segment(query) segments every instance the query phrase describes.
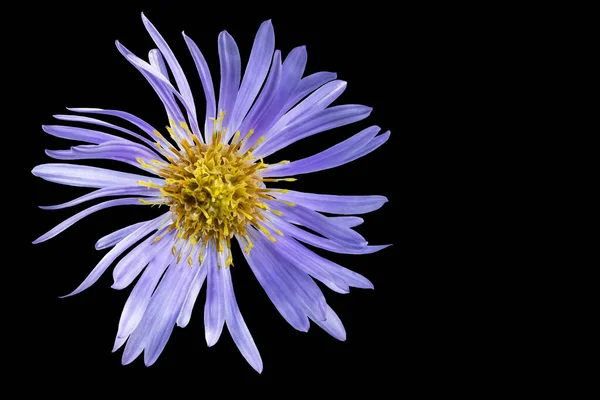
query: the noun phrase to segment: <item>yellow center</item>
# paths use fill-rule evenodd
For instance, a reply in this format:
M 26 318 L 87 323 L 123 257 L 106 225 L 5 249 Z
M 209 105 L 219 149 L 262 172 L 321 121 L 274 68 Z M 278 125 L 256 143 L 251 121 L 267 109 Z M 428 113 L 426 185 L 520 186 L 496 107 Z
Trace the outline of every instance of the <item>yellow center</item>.
M 281 215 L 278 211 L 270 209 L 263 201 L 275 199 L 268 194 L 273 190 L 265 188 L 263 182 L 284 180 L 293 182 L 294 178 L 274 179 L 262 178 L 259 172 L 269 165 L 260 160 L 255 160 L 252 153 L 255 147 L 263 141 L 262 136 L 253 147 L 243 153 L 239 150 L 243 143 L 254 131 L 250 131 L 241 141 L 239 132 L 236 133 L 230 143 L 223 143 L 224 130 L 218 130 L 218 122 L 223 118 L 224 112 L 216 121 L 211 143 L 203 144 L 189 130 L 185 123 L 180 123 L 194 142 L 192 144 L 185 138 L 177 136 L 172 128 L 167 128 L 174 140 L 178 143 L 180 150 L 172 146 L 158 132 L 154 132 L 177 158 L 167 157 L 169 164 L 156 160 L 151 160 L 152 166 L 141 159 L 137 159 L 144 167 L 151 169 L 166 181 L 162 187 L 153 183 L 140 181 L 140 184 L 159 189 L 164 199 L 163 204 L 169 205 L 172 215 L 172 223 L 168 231 L 177 230 L 177 235 L 183 242 L 179 250 L 178 260 L 181 258 L 185 244 L 201 245 L 200 258 L 207 243 L 212 240 L 218 251 L 223 253 L 225 246 L 229 251 L 231 237 L 237 236 L 245 241 L 244 248 L 247 253 L 253 247 L 247 232 L 248 227 L 252 226 L 264 233 L 270 240 L 276 241 L 270 231 L 282 235 L 269 221 L 265 216 L 265 212 Z M 232 264 L 231 252 L 227 251 L 226 267 Z M 174 255 L 177 254 L 176 244 L 172 249 Z M 162 149 L 162 145 L 157 142 L 157 146 Z M 191 258 L 187 258 L 191 266 Z

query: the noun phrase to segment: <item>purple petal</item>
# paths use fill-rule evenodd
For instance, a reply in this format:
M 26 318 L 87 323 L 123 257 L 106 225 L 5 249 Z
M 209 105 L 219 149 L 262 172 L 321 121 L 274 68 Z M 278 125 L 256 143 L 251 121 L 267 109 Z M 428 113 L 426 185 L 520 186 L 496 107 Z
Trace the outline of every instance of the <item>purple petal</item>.
M 279 218 L 272 221 L 273 225 L 284 233 L 310 245 L 334 252 L 344 254 L 368 254 L 376 252 L 390 246 L 390 245 L 367 246 L 359 248 L 340 244 L 328 239 L 323 238 L 301 229 L 291 224 L 286 222 L 283 219 Z
M 42 125 L 43 131 L 56 137 L 89 143 L 98 144 L 110 141 L 119 141 L 132 143 L 128 140 L 117 136 L 94 130 L 69 126 L 55 125 Z
M 169 76 L 168 70 L 163 57 L 159 49 L 153 49 L 149 51 L 148 58 L 150 64 L 156 68 L 161 73 L 167 80 Z
M 144 137 L 132 131 L 113 124 L 108 123 L 97 119 L 83 116 L 75 115 L 54 115 L 53 117 L 60 120 L 93 124 L 117 130 L 130 135 L 142 141 L 147 145 L 149 149 L 159 155 L 155 146 L 151 141 Z
M 163 223 L 170 213 L 166 213 L 152 220 L 147 222 L 126 237 L 107 253 L 82 283 L 72 292 L 62 297 L 68 297 L 77 294 L 86 289 L 95 283 L 117 257 L 118 257 L 126 250 L 145 236 L 159 228 L 159 226 Z
M 314 172 L 336 167 L 345 164 L 349 158 L 348 156 L 356 153 L 370 142 L 381 129 L 377 126 L 372 126 L 367 128 L 347 139 L 315 155 L 286 164 L 280 164 L 270 167 L 262 175 L 265 177 L 274 177 L 296 175 Z
M 337 224 L 350 228 L 355 227 L 360 225 L 364 222 L 364 218 L 349 216 L 351 217 L 329 217 L 330 221 Z
M 263 118 L 266 118 L 267 112 L 277 95 L 281 79 L 282 66 L 281 63 L 281 51 L 275 50 L 268 78 L 257 100 L 244 120 L 240 128 L 240 132 L 245 135 L 247 132 L 260 124 Z M 245 141 L 241 151 L 243 152 L 250 147 Z
M 154 160 L 158 158 L 157 155 L 141 145 L 133 143 L 125 143 L 118 141 L 112 141 L 110 142 L 105 142 L 99 145 L 88 145 L 74 146 L 69 150 L 46 150 L 46 154 L 53 158 L 63 160 L 105 159 L 116 161 L 123 162 L 143 170 L 148 170 L 137 161 L 138 157 L 144 160 Z
M 246 324 L 240 312 L 235 296 L 230 272 L 230 268 L 221 268 L 218 272 L 222 273 L 222 279 L 224 287 L 224 291 L 226 308 L 226 319 L 228 328 L 233 340 L 243 356 L 248 362 L 257 372 L 261 373 L 263 368 L 263 364 L 258 350 Z
M 49 163 L 36 166 L 32 169 L 32 174 L 47 181 L 72 186 L 98 188 L 122 186 L 133 186 L 138 185 L 138 181 L 146 181 L 150 180 L 159 185 L 164 184 L 164 180 L 160 178 L 146 176 L 127 173 L 89 166 L 70 164 L 63 164 Z
M 241 69 L 241 61 L 238 48 L 232 36 L 226 31 L 219 33 L 218 42 L 218 50 L 220 61 L 221 82 L 219 95 L 218 108 L 217 112 L 226 111 L 223 121 L 223 127 L 227 127 L 234 107 L 240 83 Z M 209 142 L 209 136 L 206 141 Z
M 282 74 L 276 97 L 264 114 L 260 121 L 254 126 L 248 127 L 255 129 L 256 134 L 244 143 L 249 147 L 254 145 L 260 136 L 266 134 L 284 113 L 284 105 L 288 100 L 297 86 L 304 71 L 306 65 L 307 55 L 305 46 L 299 46 L 290 52 L 283 63 L 282 68 Z M 248 147 L 243 147 L 242 150 L 243 152 Z
M 160 309 L 155 313 L 155 318 L 147 334 L 147 343 L 145 347 L 144 362 L 146 366 L 152 365 L 157 359 L 163 350 L 172 332 L 189 288 L 192 282 L 199 272 L 199 269 L 190 268 L 185 262 L 180 264 L 172 264 L 169 268 L 175 271 L 176 279 L 177 283 L 174 287 L 167 284 L 163 290 L 171 292 L 167 296 L 167 302 L 161 301 L 156 307 Z M 148 308 L 148 313 L 152 313 L 151 309 L 154 295 Z M 160 284 L 156 291 L 160 290 Z
M 193 263 L 192 268 L 197 269 L 198 271 L 189 288 L 185 298 L 176 322 L 177 326 L 184 328 L 189 323 L 195 302 L 207 276 L 207 268 L 204 262 L 201 266 L 198 261 L 199 245 L 193 255 Z M 205 250 L 204 260 L 206 260 L 207 255 Z
M 288 201 L 303 206 L 312 210 L 336 214 L 343 214 L 347 215 L 354 214 L 364 214 L 378 209 L 388 201 L 386 197 L 377 195 L 363 196 L 347 196 L 319 194 L 290 191 L 286 193 L 280 192 L 273 192 L 273 195 L 279 199 Z
M 155 235 L 150 236 L 120 260 L 113 270 L 113 276 L 114 282 L 111 288 L 119 290 L 125 288 L 135 279 L 146 265 L 157 255 L 163 253 L 170 253 L 169 245 L 172 245 L 171 241 L 164 237 L 155 242 L 155 237 L 157 237 L 167 229 L 165 226 L 162 231 L 158 231 Z
M 333 223 L 326 217 L 310 209 L 300 205 L 292 206 L 285 205 L 274 201 L 266 201 L 273 209 L 277 210 L 283 213 L 282 218 L 289 222 L 302 225 L 326 237 L 339 244 L 353 248 L 364 248 L 367 244 L 366 240 L 359 234 L 352 230 Z
M 329 305 L 327 305 L 327 309 L 326 320 L 321 321 L 309 315 L 310 318 L 320 327 L 332 336 L 337 339 L 341 341 L 346 341 L 346 332 L 342 323 L 337 314 L 333 311 Z
M 282 129 L 288 125 L 312 113 L 325 109 L 343 93 L 347 86 L 346 81 L 337 80 L 326 84 L 325 84 L 299 104 L 280 118 L 278 122 L 270 129 L 268 135 L 276 134 Z
M 262 240 L 257 234 L 252 239 L 255 246 L 249 253 L 243 252 L 244 256 L 257 279 L 274 305 L 286 321 L 296 329 L 305 332 L 309 329 L 309 322 L 303 310 L 304 308 L 297 298 L 289 295 L 293 290 L 288 283 L 277 274 L 275 264 L 279 261 L 272 259 L 266 250 Z
M 275 41 L 274 33 L 272 24 L 270 20 L 262 23 L 256 35 L 249 59 L 240 88 L 237 95 L 235 105 L 228 126 L 226 141 L 231 137 L 239 127 L 242 121 L 248 112 L 254 101 L 267 75 L 273 54 Z
M 209 118 L 216 118 L 216 103 L 213 83 L 209 68 L 203 56 L 195 42 L 187 36 L 183 34 L 185 40 L 197 68 L 201 81 L 205 95 L 206 101 L 206 114 L 204 130 L 206 139 L 208 142 L 208 138 L 213 130 L 214 125 L 214 121 Z
M 144 221 L 131 225 L 127 226 L 101 238 L 96 242 L 95 247 L 96 250 L 100 250 L 114 246 L 122 240 L 131 233 L 150 221 Z
M 150 263 L 133 289 L 124 306 L 119 323 L 119 325 L 114 347 L 113 352 L 117 350 L 123 344 L 138 325 L 144 314 L 150 301 L 152 294 L 165 270 L 174 258 L 171 253 L 167 251 L 157 255 Z M 170 240 L 172 237 L 163 237 L 162 240 Z
M 154 139 L 153 132 L 157 130 L 138 117 L 134 115 L 127 112 L 116 110 L 107 110 L 96 108 L 67 108 L 67 110 L 74 112 L 96 114 L 114 116 L 122 119 L 136 126 L 143 131 L 149 136 Z
M 205 336 L 208 347 L 213 346 L 218 340 L 221 334 L 225 320 L 225 302 L 223 278 L 217 267 L 217 251 L 211 243 L 207 250 L 206 264 L 207 274 L 207 284 L 206 299 L 204 313 Z M 219 264 L 224 266 L 224 263 Z
M 255 158 L 265 157 L 299 140 L 321 132 L 359 121 L 369 116 L 373 108 L 360 105 L 342 105 L 325 109 L 315 113 L 308 117 L 289 125 L 268 141 L 259 146 L 255 152 Z
M 318 72 L 310 75 L 300 80 L 291 97 L 286 103 L 284 107 L 285 113 L 302 99 L 310 93 L 317 89 L 324 84 L 337 78 L 337 74 L 332 72 Z
M 196 119 L 195 107 L 192 93 L 190 87 L 183 71 L 179 63 L 171 50 L 163 38 L 150 21 L 142 14 L 142 19 L 145 26 L 150 35 L 164 57 L 172 72 L 178 88 L 191 113 L 189 116 L 190 119 Z
M 160 192 L 156 189 L 138 185 L 136 186 L 112 187 L 99 189 L 75 199 L 58 205 L 48 206 L 38 206 L 42 209 L 47 210 L 56 210 L 71 207 L 96 198 L 112 196 L 149 196 L 153 197 L 160 196 Z
M 126 205 L 144 205 L 136 198 L 127 198 L 125 199 L 119 199 L 111 200 L 92 206 L 78 213 L 64 221 L 37 239 L 33 241 L 33 244 L 41 243 L 54 237 L 78 221 L 95 212 L 110 207 Z
M 348 284 L 336 274 L 332 274 L 328 269 L 323 267 L 323 263 L 316 256 L 316 254 L 306 248 L 291 237 L 285 236 L 283 237 L 278 237 L 275 248 L 281 258 L 286 260 L 295 267 L 317 279 L 331 289 L 339 293 L 348 293 L 349 289 Z

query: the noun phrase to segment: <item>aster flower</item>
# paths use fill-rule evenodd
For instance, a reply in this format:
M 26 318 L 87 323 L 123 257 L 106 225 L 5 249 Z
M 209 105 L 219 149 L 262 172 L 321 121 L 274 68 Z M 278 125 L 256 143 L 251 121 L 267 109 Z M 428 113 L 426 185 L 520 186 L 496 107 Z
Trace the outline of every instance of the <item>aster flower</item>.
M 364 119 L 372 110 L 362 105 L 331 105 L 347 87 L 330 72 L 319 72 L 302 78 L 307 57 L 305 46 L 294 48 L 285 58 L 276 50 L 272 21 L 264 21 L 258 30 L 243 77 L 238 46 L 226 31 L 219 33 L 220 82 L 218 98 L 206 60 L 194 42 L 183 34 L 201 80 L 206 101 L 205 118 L 199 119 L 195 100 L 181 66 L 166 42 L 143 13 L 142 20 L 157 48 L 150 50 L 147 63 L 117 41 L 117 49 L 148 81 L 164 105 L 169 126 L 161 133 L 138 117 L 123 111 L 92 108 L 71 108 L 72 115 L 55 115 L 58 120 L 90 124 L 89 129 L 60 124 L 43 126 L 45 132 L 56 137 L 88 143 L 65 150 L 46 150 L 48 156 L 60 160 L 110 159 L 133 165 L 144 172 L 135 174 L 70 163 L 49 163 L 34 167 L 33 174 L 53 183 L 98 189 L 64 204 L 41 207 L 50 210 L 70 207 L 105 197 L 117 197 L 87 208 L 64 221 L 33 242 L 40 243 L 54 237 L 84 217 L 102 209 L 127 205 L 158 205 L 158 217 L 129 226 L 98 239 L 96 250 L 110 249 L 79 287 L 65 297 L 74 295 L 92 286 L 119 256 L 123 256 L 113 269 L 114 289 L 124 289 L 140 276 L 123 309 L 113 351 L 125 345 L 121 362 L 129 364 L 143 352 L 145 365 L 152 365 L 161 354 L 175 326 L 186 327 L 203 283 L 207 281 L 204 309 L 205 338 L 209 347 L 217 342 L 225 324 L 242 355 L 258 373 L 262 371 L 262 359 L 237 304 L 232 283 L 232 247 L 237 241 L 251 270 L 282 317 L 297 330 L 307 331 L 311 320 L 335 338 L 344 341 L 346 334 L 341 321 L 329 306 L 315 279 L 337 293 L 348 293 L 350 287 L 374 288 L 367 279 L 310 251 L 304 244 L 343 254 L 368 254 L 388 247 L 368 245 L 366 240 L 352 228 L 364 221 L 355 215 L 377 210 L 388 200 L 382 196 L 346 196 L 306 193 L 272 187 L 278 181 L 294 181 L 293 176 L 329 169 L 352 161 L 373 151 L 388 139 L 389 132 L 379 135 L 380 127 L 372 126 L 328 149 L 299 160 L 268 163 L 280 149 L 309 136 Z M 105 122 L 101 116 L 118 117 L 125 126 Z M 126 137 L 105 132 L 106 128 L 123 133 Z M 321 213 L 341 215 L 333 217 Z

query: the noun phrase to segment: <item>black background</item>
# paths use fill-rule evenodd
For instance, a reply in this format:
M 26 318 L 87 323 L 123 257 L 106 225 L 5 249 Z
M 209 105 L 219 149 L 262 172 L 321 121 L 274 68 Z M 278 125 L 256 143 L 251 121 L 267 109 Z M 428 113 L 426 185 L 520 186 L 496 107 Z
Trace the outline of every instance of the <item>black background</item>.
M 27 19 L 32 39 L 23 50 L 34 73 L 29 75 L 28 118 L 22 123 L 28 131 L 28 158 L 19 166 L 29 171 L 36 165 L 54 161 L 43 154 L 45 149 L 66 149 L 73 143 L 46 135 L 40 125 L 57 123 L 52 114 L 69 114 L 65 107 L 94 107 L 129 111 L 159 128 L 167 125 L 162 104 L 144 78 L 119 54 L 113 43 L 117 39 L 143 59 L 154 46 L 141 21 L 140 12 L 144 12 L 162 34 L 178 58 L 190 82 L 200 113 L 204 106 L 202 89 L 192 59 L 181 36 L 182 30 L 198 44 L 208 62 L 218 91 L 217 33 L 225 29 L 236 39 L 245 66 L 256 31 L 263 20 L 273 19 L 277 47 L 285 55 L 296 46 L 307 45 L 308 59 L 305 75 L 319 71 L 332 71 L 349 84 L 344 94 L 333 104 L 363 104 L 374 108 L 368 119 L 302 140 L 275 156 L 292 160 L 314 154 L 373 124 L 392 132 L 389 142 L 365 157 L 336 169 L 300 176 L 298 181 L 286 186 L 296 190 L 321 193 L 388 196 L 389 201 L 379 210 L 362 216 L 366 221 L 356 229 L 372 244 L 395 244 L 379 253 L 357 256 L 325 253 L 330 259 L 369 278 L 376 290 L 353 289 L 345 296 L 323 288 L 327 299 L 344 323 L 348 340 L 340 343 L 313 324 L 307 334 L 293 330 L 280 316 L 239 254 L 232 274 L 239 306 L 263 359 L 264 370 L 260 376 L 245 362 L 225 329 L 218 343 L 210 349 L 205 345 L 203 321 L 204 288 L 200 294 L 190 324 L 184 329 L 176 327 L 163 353 L 149 370 L 186 369 L 211 380 L 223 374 L 245 380 L 269 382 L 289 378 L 311 381 L 368 385 L 376 381 L 392 383 L 416 366 L 416 361 L 428 345 L 414 339 L 419 335 L 414 316 L 419 300 L 407 275 L 406 248 L 399 236 L 409 212 L 403 206 L 406 176 L 412 172 L 404 161 L 402 122 L 409 110 L 399 102 L 411 77 L 404 73 L 413 36 L 405 26 L 411 15 L 380 7 L 331 7 L 282 2 L 275 6 L 221 4 L 209 7 L 203 2 L 123 2 L 41 6 Z M 63 203 L 89 190 L 51 184 L 29 174 L 25 179 L 35 194 L 28 197 L 28 228 L 21 237 L 28 261 L 25 269 L 30 295 L 25 304 L 28 342 L 23 362 L 59 370 L 116 370 L 120 373 L 145 368 L 141 356 L 129 366 L 121 366 L 121 350 L 111 354 L 120 314 L 131 288 L 112 290 L 111 268 L 96 284 L 79 295 L 65 299 L 57 298 L 75 289 L 106 252 L 93 249 L 97 239 L 121 227 L 157 215 L 156 210 L 145 207 L 124 207 L 107 209 L 89 216 L 48 242 L 31 246 L 31 241 L 86 206 L 54 211 L 42 211 L 36 206 Z M 138 171 L 116 163 L 95 161 L 84 164 Z

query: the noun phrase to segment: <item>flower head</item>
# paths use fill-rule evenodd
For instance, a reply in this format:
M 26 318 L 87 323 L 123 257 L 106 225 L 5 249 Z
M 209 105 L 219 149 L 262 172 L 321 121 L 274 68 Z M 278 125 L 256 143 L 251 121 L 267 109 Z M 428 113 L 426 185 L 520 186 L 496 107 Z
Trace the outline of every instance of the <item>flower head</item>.
M 128 299 L 120 319 L 114 350 L 124 345 L 123 364 L 130 363 L 143 352 L 146 366 L 154 363 L 164 348 L 175 325 L 185 328 L 205 279 L 207 283 L 204 319 L 206 340 L 209 347 L 217 343 L 225 323 L 244 358 L 258 371 L 262 371 L 262 360 L 236 302 L 232 281 L 232 245 L 238 242 L 250 268 L 281 315 L 296 329 L 307 332 L 310 319 L 338 340 L 346 340 L 343 325 L 316 284 L 315 279 L 337 292 L 348 293 L 350 287 L 373 288 L 367 279 L 310 251 L 303 243 L 335 252 L 349 254 L 368 254 L 387 246 L 369 246 L 364 238 L 351 228 L 363 222 L 356 216 L 329 217 L 321 213 L 352 215 L 375 211 L 388 200 L 382 196 L 343 196 L 307 193 L 270 187 L 276 181 L 294 181 L 293 176 L 329 169 L 357 159 L 381 146 L 389 138 L 389 132 L 379 135 L 379 127 L 373 126 L 326 150 L 301 160 L 269 162 L 277 151 L 303 138 L 366 118 L 372 109 L 358 105 L 330 106 L 347 86 L 331 72 L 319 72 L 303 78 L 307 50 L 302 46 L 291 51 L 284 59 L 276 46 L 271 20 L 260 25 L 243 78 L 237 44 L 225 30 L 218 37 L 221 78 L 217 102 L 212 76 L 202 53 L 190 38 L 183 35 L 200 76 L 206 101 L 205 119 L 199 120 L 194 97 L 178 60 L 153 25 L 142 15 L 143 22 L 156 45 L 145 62 L 117 42 L 117 48 L 151 85 L 163 103 L 169 125 L 162 133 L 137 117 L 124 111 L 86 108 L 69 109 L 76 115 L 56 115 L 61 120 L 86 123 L 99 129 L 54 125 L 43 126 L 44 131 L 54 136 L 89 143 L 64 150 L 46 150 L 48 156 L 61 160 L 108 159 L 128 163 L 143 171 L 143 175 L 67 163 L 42 164 L 33 169 L 33 174 L 54 183 L 98 189 L 64 204 L 41 208 L 57 210 L 107 196 L 119 197 L 82 210 L 33 242 L 47 241 L 91 213 L 118 205 L 159 205 L 161 212 L 156 218 L 128 226 L 99 239 L 95 246 L 98 250 L 111 248 L 83 282 L 69 296 L 87 289 L 122 255 L 113 270 L 114 288 L 123 289 L 140 276 Z M 119 126 L 82 114 L 119 117 L 128 127 Z M 104 132 L 108 129 L 119 131 L 129 137 Z

